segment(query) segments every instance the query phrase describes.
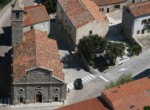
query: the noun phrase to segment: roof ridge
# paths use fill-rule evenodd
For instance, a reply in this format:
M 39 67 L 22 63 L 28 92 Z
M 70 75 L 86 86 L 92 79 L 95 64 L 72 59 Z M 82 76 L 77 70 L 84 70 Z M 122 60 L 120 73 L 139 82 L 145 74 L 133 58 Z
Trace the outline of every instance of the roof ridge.
M 33 33 L 35 45 L 35 60 L 36 66 L 38 66 L 37 55 L 37 48 L 36 35 L 36 30 L 34 28 L 33 31 L 35 33 Z
M 79 0 L 82 4 L 84 8 L 88 11 L 93 18 L 94 19 L 95 19 L 91 12 L 90 12 L 88 8 L 83 1 L 84 0 Z

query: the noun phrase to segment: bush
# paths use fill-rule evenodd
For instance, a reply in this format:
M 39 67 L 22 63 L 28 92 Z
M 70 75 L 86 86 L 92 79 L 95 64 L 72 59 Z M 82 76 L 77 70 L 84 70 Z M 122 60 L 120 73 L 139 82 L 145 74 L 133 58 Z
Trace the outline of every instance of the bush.
M 130 47 L 128 48 L 128 52 L 132 55 L 139 55 L 141 53 L 142 49 L 142 48 L 139 44 L 135 43 Z
M 111 82 L 107 84 L 106 84 L 105 88 L 108 89 L 113 87 L 118 86 L 122 84 L 124 84 L 132 81 L 133 79 L 132 78 L 132 74 L 124 74 L 122 75 L 121 75 L 119 79 L 115 82 Z

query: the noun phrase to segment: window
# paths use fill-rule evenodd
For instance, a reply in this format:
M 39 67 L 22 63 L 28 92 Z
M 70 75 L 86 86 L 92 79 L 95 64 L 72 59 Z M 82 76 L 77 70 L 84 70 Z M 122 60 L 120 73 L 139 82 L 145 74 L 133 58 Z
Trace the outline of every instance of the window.
M 30 26 L 30 29 L 33 29 L 33 26 Z
M 60 89 L 56 87 L 55 89 L 54 87 L 54 92 L 58 92 L 59 90 Z
M 150 19 L 148 19 L 148 23 L 150 23 Z
M 140 30 L 137 30 L 137 34 L 140 34 Z
M 23 92 L 24 90 L 25 89 L 21 88 L 20 87 L 19 92 Z
M 115 9 L 119 9 L 120 7 L 120 5 L 115 5 L 114 7 Z
M 148 21 L 146 20 L 142 20 L 142 23 L 140 24 L 144 24 Z
M 142 29 L 142 32 L 140 33 L 144 34 L 145 30 L 146 29 Z
M 20 18 L 19 17 L 19 13 L 17 11 L 16 15 L 16 19 Z
M 107 8 L 107 13 L 109 13 L 109 8 Z
M 92 34 L 92 30 L 90 30 L 89 32 L 90 36 Z
M 104 8 L 101 8 L 102 12 L 104 11 Z

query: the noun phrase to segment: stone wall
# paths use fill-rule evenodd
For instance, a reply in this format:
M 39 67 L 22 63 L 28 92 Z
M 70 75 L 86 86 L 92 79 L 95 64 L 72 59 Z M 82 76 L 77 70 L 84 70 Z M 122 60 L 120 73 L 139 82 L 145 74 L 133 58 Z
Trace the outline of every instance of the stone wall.
M 40 22 L 42 23 L 35 24 L 28 26 L 27 26 L 23 28 L 23 32 L 26 32 L 31 30 L 31 26 L 35 29 L 41 30 L 42 31 L 46 31 L 49 36 L 50 30 L 50 21 L 46 21 L 44 22 Z
M 128 3 L 126 2 L 122 2 L 124 3 L 111 4 L 112 5 L 99 6 L 99 7 L 101 10 L 102 11 L 105 13 L 109 13 L 117 10 L 122 10 L 123 9 L 123 5 L 124 6 Z
M 13 83 L 12 88 L 12 102 L 13 104 L 26 103 L 36 103 L 37 101 L 36 97 L 37 95 L 41 95 L 42 98 L 40 102 L 42 103 L 53 102 L 57 102 L 64 101 L 66 98 L 66 83 L 65 83 L 57 78 L 52 76 L 52 73 L 48 73 L 47 69 L 46 71 L 44 70 L 38 69 L 38 71 L 36 70 L 30 71 L 32 72 L 27 73 L 27 76 Z M 26 79 L 27 80 L 22 80 L 22 79 Z M 22 101 L 21 103 L 21 99 L 22 97 Z M 57 96 L 57 100 L 56 98 Z M 39 75 L 41 76 L 38 76 Z
M 23 11 L 22 10 L 20 11 L 12 11 L 12 45 L 13 45 L 22 41 L 23 35 Z M 16 13 L 19 13 L 19 18 L 16 18 Z

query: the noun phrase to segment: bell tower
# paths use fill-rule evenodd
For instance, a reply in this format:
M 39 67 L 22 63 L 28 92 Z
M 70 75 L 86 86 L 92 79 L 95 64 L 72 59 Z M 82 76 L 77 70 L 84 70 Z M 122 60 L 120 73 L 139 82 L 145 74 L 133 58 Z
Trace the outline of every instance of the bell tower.
M 11 18 L 12 32 L 12 46 L 16 44 L 17 44 L 22 41 L 23 37 L 23 20 L 24 10 L 24 6 L 22 4 L 21 0 L 14 0 L 11 7 L 12 9 L 11 8 L 12 12 Z

